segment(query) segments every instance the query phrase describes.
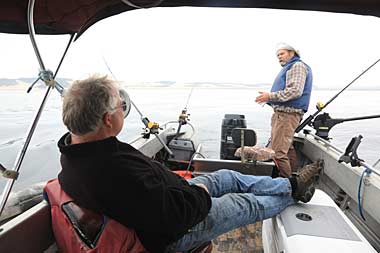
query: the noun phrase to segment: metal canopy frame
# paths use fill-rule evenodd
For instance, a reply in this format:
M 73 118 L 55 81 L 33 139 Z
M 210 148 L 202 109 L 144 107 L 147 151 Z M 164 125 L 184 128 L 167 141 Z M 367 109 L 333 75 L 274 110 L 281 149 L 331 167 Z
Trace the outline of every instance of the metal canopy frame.
M 35 0 L 29 0 L 28 7 L 28 13 L 27 13 L 29 33 L 31 42 L 40 66 L 40 71 L 38 79 L 33 83 L 29 90 L 37 81 L 41 79 L 47 85 L 47 89 L 45 94 L 33 120 L 30 126 L 23 146 L 17 156 L 14 166 L 13 170 L 7 170 L 3 171 L 3 175 L 11 175 L 8 180 L 5 186 L 1 196 L 0 203 L 0 216 L 1 216 L 10 193 L 15 182 L 18 176 L 20 168 L 31 140 L 48 98 L 53 88 L 57 88 L 62 96 L 64 91 L 62 86 L 56 84 L 55 78 L 66 55 L 68 50 L 74 39 L 75 34 L 71 34 L 68 44 L 62 56 L 58 66 L 54 74 L 51 70 L 46 69 L 40 54 L 35 38 L 36 34 L 34 28 L 33 16 L 34 6 Z

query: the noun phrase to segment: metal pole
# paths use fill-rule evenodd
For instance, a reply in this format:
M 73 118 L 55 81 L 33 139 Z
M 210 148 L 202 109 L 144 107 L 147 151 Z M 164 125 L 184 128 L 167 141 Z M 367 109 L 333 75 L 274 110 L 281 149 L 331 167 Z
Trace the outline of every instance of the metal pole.
M 52 90 L 50 86 L 49 86 L 46 92 L 42 102 L 38 110 L 34 120 L 31 125 L 23 147 L 19 153 L 17 157 L 17 159 L 14 166 L 14 171 L 18 172 L 20 168 L 25 155 L 27 149 L 32 137 L 35 130 L 38 122 L 51 90 Z M 0 202 L 0 217 L 1 215 L 12 188 L 15 181 L 15 179 L 10 179 L 7 183 L 2 194 Z
M 19 171 L 32 137 L 45 105 L 48 98 L 53 87 L 48 86 L 47 90 L 39 108 L 33 121 L 29 128 L 27 138 L 26 136 L 25 142 L 22 148 L 18 154 L 14 166 L 14 171 L 18 173 Z M 34 50 L 39 62 L 41 68 L 44 72 L 46 70 L 39 52 L 35 39 L 35 33 L 34 29 L 33 16 L 34 4 L 35 0 L 29 0 L 28 7 L 28 15 L 27 13 L 29 31 L 30 37 Z M 6 185 L 2 193 L 0 203 L 0 216 L 1 216 L 10 193 L 16 178 L 7 181 Z M 72 41 L 73 35 L 69 42 L 69 44 L 64 53 L 63 57 L 66 55 L 67 50 Z M 57 71 L 62 63 L 63 58 L 62 58 L 58 66 Z M 55 77 L 57 73 L 53 76 Z
M 41 69 L 41 70 L 45 71 L 46 70 L 40 54 L 35 40 L 35 36 L 34 23 L 33 16 L 34 6 L 35 0 L 29 0 L 28 4 L 27 17 L 28 21 L 28 25 L 29 33 L 32 45 L 34 50 Z
M 42 112 L 42 110 L 50 93 L 51 87 L 49 86 L 45 94 L 44 98 L 36 115 L 34 120 L 31 125 L 23 147 L 19 153 L 16 160 L 14 167 L 14 171 L 18 172 L 20 168 L 26 152 L 28 146 L 30 142 L 38 121 Z M 34 0 L 30 0 L 28 6 L 28 24 L 30 35 L 31 40 L 37 57 L 41 68 L 45 70 L 43 62 L 41 58 L 34 38 L 35 34 L 33 24 L 33 18 Z M 0 217 L 1 215 L 12 188 L 15 181 L 15 179 L 11 179 L 7 181 L 7 182 L 2 194 L 0 202 Z
M 367 119 L 380 118 L 380 115 L 369 115 L 371 116 L 367 116 L 355 117 L 342 119 L 341 118 L 342 122 L 351 121 L 362 120 Z

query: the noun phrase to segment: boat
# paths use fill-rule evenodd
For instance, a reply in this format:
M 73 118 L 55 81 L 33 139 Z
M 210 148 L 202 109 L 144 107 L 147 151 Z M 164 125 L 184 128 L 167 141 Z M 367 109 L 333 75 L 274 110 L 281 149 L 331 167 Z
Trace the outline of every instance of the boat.
M 354 136 L 345 151 L 328 142 L 328 131 L 336 122 L 327 115 L 319 113 L 327 106 L 319 106 L 317 113 L 306 119 L 303 125 L 295 135 L 294 144 L 300 166 L 321 158 L 325 161 L 325 168 L 318 181 L 318 188 L 312 201 L 307 204 L 298 204 L 288 208 L 279 215 L 263 222 L 263 232 L 262 239 L 265 252 L 373 252 L 380 251 L 380 202 L 376 201 L 380 193 L 380 179 L 378 170 L 362 161 L 356 152 L 361 140 L 361 136 Z M 171 7 L 181 6 L 204 7 L 264 8 L 321 11 L 369 15 L 380 17 L 380 7 L 373 1 L 332 1 L 326 2 L 314 1 L 292 2 L 270 1 L 195 1 L 154 0 L 90 1 L 70 2 L 55 0 L 44 2 L 38 0 L 20 1 L 4 0 L 1 4 L 0 32 L 16 34 L 29 34 L 41 69 L 38 79 L 47 83 L 46 94 L 27 135 L 25 143 L 12 169 L 1 166 L 2 175 L 10 179 L 1 195 L 1 213 L 10 197 L 11 189 L 20 172 L 20 167 L 29 143 L 49 95 L 54 89 L 64 96 L 64 88 L 54 80 L 60 67 L 54 72 L 46 69 L 35 39 L 35 34 L 69 34 L 70 38 L 60 64 L 71 44 L 96 22 L 113 15 L 142 8 Z M 256 144 L 254 131 L 244 126 L 244 115 L 226 115 L 225 131 L 221 138 L 221 159 L 212 159 L 202 156 L 202 145 L 196 141 L 193 133 L 195 128 L 188 121 L 186 106 L 176 121 L 159 126 L 144 116 L 142 120 L 145 126 L 144 134 L 129 143 L 149 157 L 153 157 L 171 167 L 198 175 L 212 172 L 220 168 L 228 168 L 249 174 L 262 175 L 271 175 L 275 164 L 271 161 L 249 161 L 243 158 L 236 160 L 232 155 L 237 147 L 252 146 Z M 36 194 L 30 201 L 37 204 L 31 207 L 28 203 L 25 208 L 6 215 L 0 227 L 0 252 L 56 252 L 57 248 L 51 226 L 50 206 Z M 224 244 L 220 252 L 251 252 L 255 249 L 243 244 L 252 239 L 249 229 L 242 229 L 238 236 L 240 245 L 218 241 L 213 244 Z M 314 126 L 315 130 L 303 129 L 307 126 Z M 19 238 L 29 238 L 21 243 Z

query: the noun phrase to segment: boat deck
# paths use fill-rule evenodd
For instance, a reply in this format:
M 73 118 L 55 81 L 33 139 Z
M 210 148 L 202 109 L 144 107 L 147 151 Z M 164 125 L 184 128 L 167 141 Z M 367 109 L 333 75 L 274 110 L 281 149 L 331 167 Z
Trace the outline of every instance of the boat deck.
M 248 225 L 245 227 L 239 228 L 224 234 L 213 240 L 213 248 L 212 253 L 260 253 L 264 252 L 263 249 L 262 238 L 261 234 L 262 230 L 262 222 L 256 222 L 258 223 Z

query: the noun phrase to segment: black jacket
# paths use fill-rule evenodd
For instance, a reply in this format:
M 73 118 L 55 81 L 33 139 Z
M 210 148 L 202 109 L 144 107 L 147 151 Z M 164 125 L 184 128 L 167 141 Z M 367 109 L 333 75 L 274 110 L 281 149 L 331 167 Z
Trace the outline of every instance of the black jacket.
M 65 141 L 71 137 L 66 134 L 58 141 L 58 146 L 61 152 L 61 162 L 62 170 L 58 177 L 60 183 L 64 191 L 72 197 L 76 203 L 84 207 L 104 214 L 127 226 L 135 229 L 143 245 L 151 252 L 162 252 L 166 246 L 182 237 L 188 230 L 206 217 L 211 206 L 211 199 L 209 195 L 203 188 L 189 185 L 186 180 L 173 173 L 157 162 L 145 156 L 140 152 L 128 144 L 118 141 L 116 137 L 112 137 L 98 141 L 72 145 L 67 145 Z

